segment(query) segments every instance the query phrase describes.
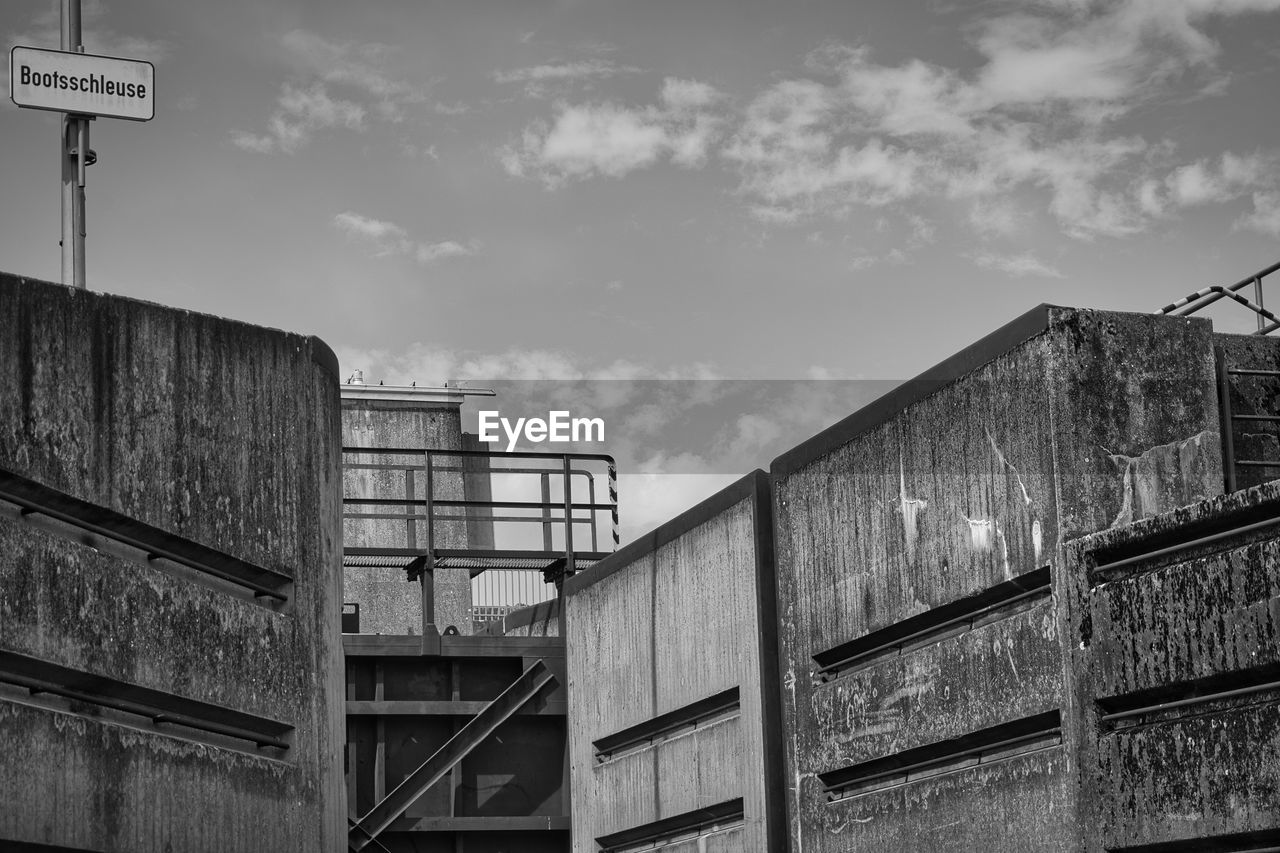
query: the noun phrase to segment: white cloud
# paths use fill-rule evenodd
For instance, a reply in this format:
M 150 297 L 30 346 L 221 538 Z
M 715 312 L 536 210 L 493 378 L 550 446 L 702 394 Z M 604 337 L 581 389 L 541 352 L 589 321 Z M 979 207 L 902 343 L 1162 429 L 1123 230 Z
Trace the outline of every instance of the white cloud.
M 294 153 L 307 145 L 317 131 L 330 128 L 364 130 L 371 120 L 394 122 L 402 121 L 406 106 L 425 102 L 425 94 L 419 88 L 394 77 L 387 68 L 397 50 L 389 46 L 376 43 L 335 42 L 305 30 L 292 30 L 281 37 L 284 58 L 293 68 L 295 79 L 283 83 L 265 132 L 256 133 L 237 130 L 232 132 L 232 143 L 243 149 L 263 153 Z
M 355 94 L 365 96 L 371 101 L 370 110 L 388 120 L 399 121 L 406 105 L 425 101 L 424 94 L 419 88 L 392 76 L 387 67 L 397 50 L 390 46 L 378 43 L 333 42 L 306 30 L 293 30 L 282 36 L 281 43 L 293 63 L 305 74 L 331 85 L 347 87 Z
M 351 237 L 365 241 L 377 247 L 379 256 L 403 252 L 408 238 L 406 230 L 393 223 L 376 219 L 352 212 L 343 212 L 335 216 L 333 220 L 334 227 Z
M 433 243 L 419 242 L 411 239 L 406 229 L 394 223 L 347 211 L 333 216 L 332 225 L 348 237 L 369 247 L 375 257 L 400 256 L 410 256 L 421 264 L 428 265 L 444 259 L 473 255 L 479 252 L 481 244 L 474 240 L 464 243 L 451 240 Z
M 359 131 L 365 128 L 365 109 L 355 102 L 331 97 L 322 83 L 316 83 L 304 90 L 286 83 L 277 99 L 277 107 L 269 119 L 266 134 L 255 134 L 234 130 L 232 137 L 233 144 L 243 149 L 264 153 L 293 153 L 307 144 L 315 131 L 323 128 L 342 127 Z
M 1274 191 L 1253 193 L 1252 199 L 1254 208 L 1252 212 L 1241 217 L 1236 223 L 1236 227 L 1257 231 L 1271 236 L 1280 237 L 1280 192 Z
M 701 82 L 669 78 L 655 107 L 559 104 L 554 118 L 528 126 L 521 141 L 502 150 L 502 162 L 511 174 L 542 178 L 550 187 L 566 179 L 621 175 L 663 162 L 696 167 L 714 159 L 737 172 L 739 193 L 753 217 L 769 223 L 792 224 L 813 216 L 841 216 L 858 207 L 907 206 L 942 197 L 966 205 L 969 224 L 983 237 L 1009 236 L 1039 215 L 1053 219 L 1064 234 L 1083 240 L 1133 235 L 1193 205 L 1219 204 L 1277 187 L 1276 155 L 1227 155 L 1177 162 L 1172 142 L 1135 136 L 1121 121 L 1154 104 L 1226 91 L 1219 47 L 1209 33 L 1213 18 L 1280 10 L 1280 0 L 1034 0 L 1016 7 L 998 4 L 967 33 L 980 61 L 973 69 L 950 68 L 916 59 L 880 65 L 867 47 L 827 46 L 806 57 L 807 75 L 778 81 L 752 97 L 730 115 L 731 103 Z M 676 132 L 669 122 L 684 111 L 696 116 Z M 1247 221 L 1266 222 L 1265 213 Z
M 374 377 L 392 384 L 406 384 L 415 380 L 420 384 L 438 384 L 448 379 L 484 381 L 547 380 L 573 381 L 584 380 L 615 380 L 618 388 L 633 380 L 709 380 L 722 378 L 714 365 L 699 363 L 664 367 L 619 359 L 606 363 L 586 363 L 579 355 L 563 350 L 512 347 L 502 351 L 454 350 L 418 343 L 394 354 L 385 350 L 336 347 L 345 376 L 353 369 L 364 369 L 366 378 Z M 615 400 L 610 404 L 617 405 L 626 400 Z
M 1156 176 L 1145 179 L 1137 189 L 1139 204 L 1146 213 L 1154 217 L 1168 215 L 1180 209 L 1214 203 L 1223 203 L 1248 196 L 1255 187 L 1275 185 L 1277 157 L 1258 153 L 1239 155 L 1226 151 L 1218 159 L 1203 158 L 1173 169 L 1160 181 Z
M 721 98 L 721 93 L 710 85 L 698 81 L 667 77 L 664 82 L 660 97 L 667 107 L 674 110 L 701 109 L 709 106 Z
M 593 59 L 575 62 L 555 63 L 492 72 L 493 79 L 500 84 L 543 82 L 557 80 L 581 79 L 594 77 L 605 78 L 621 73 L 633 72 L 637 69 L 621 68 L 610 62 L 601 60 Z
M 573 105 L 560 102 L 553 122 L 536 122 L 525 129 L 519 142 L 510 144 L 498 151 L 500 161 L 510 175 L 538 178 L 551 187 L 568 180 L 596 176 L 620 177 L 666 158 L 679 166 L 697 168 L 705 162 L 710 147 L 719 134 L 721 118 L 696 106 L 714 97 L 714 89 L 688 81 L 669 80 L 663 94 L 670 97 L 662 107 L 630 108 L 611 103 Z
M 493 71 L 492 78 L 499 84 L 522 84 L 527 98 L 542 98 L 556 92 L 566 92 L 570 86 L 614 77 L 619 75 L 639 73 L 642 69 L 630 66 L 620 66 L 610 61 L 595 58 L 568 62 L 556 62 L 511 69 Z
M 981 198 L 975 200 L 969 210 L 967 222 L 981 235 L 987 237 L 999 236 L 1008 237 L 1018 232 L 1024 215 L 1012 200 L 999 198 Z
M 466 245 L 450 240 L 441 242 L 428 244 L 419 244 L 414 251 L 414 257 L 419 263 L 430 264 L 443 259 L 473 255 L 478 251 L 480 244 L 473 242 Z
M 1065 277 L 1060 271 L 1042 262 L 1030 252 L 1018 254 L 1000 254 L 988 252 L 982 252 L 970 256 L 974 263 L 982 268 L 997 270 L 1016 277 L 1037 276 L 1055 278 Z

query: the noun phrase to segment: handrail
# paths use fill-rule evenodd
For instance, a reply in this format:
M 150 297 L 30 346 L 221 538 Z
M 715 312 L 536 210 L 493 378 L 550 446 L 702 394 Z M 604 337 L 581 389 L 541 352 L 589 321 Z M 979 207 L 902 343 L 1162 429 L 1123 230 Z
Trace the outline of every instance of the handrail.
M 545 553 L 563 556 L 566 576 L 575 573 L 574 526 L 587 524 L 593 555 L 599 548 L 597 512 L 610 512 L 613 551 L 620 547 L 616 462 L 607 454 L 496 451 L 411 448 L 344 447 L 344 471 L 403 472 L 405 498 L 345 496 L 343 518 L 352 520 L 405 522 L 404 544 L 425 556 L 427 565 L 432 565 L 438 548 L 436 522 L 520 522 L 543 525 Z M 458 476 L 538 475 L 542 481 L 541 501 L 481 499 L 437 497 L 435 481 L 442 472 Z M 608 483 L 608 499 L 597 501 L 596 481 L 600 466 L 587 467 L 589 463 L 606 463 Z M 573 500 L 575 475 L 586 479 L 588 502 Z M 552 548 L 549 531 L 555 526 L 563 530 L 563 548 Z M 448 457 L 467 457 L 488 461 L 473 470 Z M 534 467 L 528 464 L 504 468 L 506 460 L 543 460 L 545 467 Z M 562 480 L 561 498 L 551 499 L 550 478 Z M 537 511 L 527 516 L 493 513 L 501 509 Z M 417 522 L 425 522 L 425 547 L 419 547 Z M 387 457 L 403 457 L 392 463 L 377 461 Z M 352 511 L 367 507 L 373 511 Z
M 607 454 L 581 453 L 564 453 L 529 451 L 510 451 L 461 450 L 410 448 L 377 448 L 353 446 L 343 446 L 343 453 L 365 453 L 397 455 L 469 456 L 474 457 L 507 458 L 531 458 L 558 459 L 565 458 L 605 461 L 616 465 L 614 458 Z
M 1230 298 L 1253 311 L 1258 317 L 1258 328 L 1254 335 L 1265 335 L 1280 328 L 1280 319 L 1264 307 L 1262 284 L 1263 278 L 1280 269 L 1280 261 L 1231 285 L 1206 287 L 1165 306 L 1154 313 L 1158 315 L 1167 315 L 1185 317 L 1196 313 L 1223 298 Z M 1255 287 L 1255 301 L 1250 301 L 1236 293 L 1251 284 Z

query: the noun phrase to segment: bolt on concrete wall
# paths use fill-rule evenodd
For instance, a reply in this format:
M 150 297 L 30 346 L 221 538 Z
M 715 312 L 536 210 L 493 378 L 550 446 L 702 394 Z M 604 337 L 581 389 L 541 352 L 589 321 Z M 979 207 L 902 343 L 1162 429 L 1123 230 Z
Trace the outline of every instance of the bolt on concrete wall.
M 340 615 L 340 491 L 337 363 L 319 339 L 0 274 L 0 469 L 49 500 L 59 499 L 142 536 L 142 548 L 84 546 L 82 527 L 28 524 L 48 514 L 13 510 L 0 519 L 0 693 L 0 839 L 100 851 L 336 851 L 345 850 Z M 181 550 L 256 568 L 285 580 L 280 599 L 261 598 L 173 563 L 147 559 L 147 542 L 182 540 Z M 277 732 L 288 748 L 261 748 L 243 739 L 121 709 L 134 699 L 153 707 L 193 707 L 210 719 L 246 719 Z M 53 685 L 47 692 L 24 691 L 18 684 L 31 677 Z
M 1222 480 L 1211 333 L 1206 321 L 1040 307 L 919 380 L 775 461 L 773 471 L 788 819 L 793 850 L 879 849 L 1024 851 L 1077 849 L 1073 753 L 1062 745 L 1065 702 L 1063 628 L 1055 606 L 1063 594 L 1061 542 L 1084 533 L 1118 526 L 1219 494 Z
M 708 849 L 768 851 L 783 850 L 779 774 L 776 677 L 772 625 L 773 588 L 767 486 L 763 472 L 757 472 L 565 583 L 565 625 L 569 672 L 569 737 L 574 851 L 590 851 L 691 832 L 706 834 Z

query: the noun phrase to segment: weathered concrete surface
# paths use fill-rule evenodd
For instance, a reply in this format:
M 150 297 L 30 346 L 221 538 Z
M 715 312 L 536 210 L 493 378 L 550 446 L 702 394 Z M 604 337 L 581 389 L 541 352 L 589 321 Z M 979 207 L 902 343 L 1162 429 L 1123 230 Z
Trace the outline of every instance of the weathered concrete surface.
M 772 579 L 761 564 L 760 500 L 764 475 L 755 474 L 565 583 L 565 624 L 569 669 L 570 768 L 574 794 L 573 841 L 575 851 L 595 851 L 597 838 L 737 799 L 744 799 L 744 828 L 704 839 L 709 849 L 779 851 L 780 803 L 767 782 L 778 774 L 769 750 L 777 747 L 774 682 L 769 673 L 771 653 L 762 658 L 761 595 L 765 593 L 764 613 L 772 603 Z M 599 761 L 593 742 L 735 687 L 739 689 L 740 713 L 660 738 L 657 742 Z
M 1272 539 L 1240 546 L 1160 568 L 1132 580 L 1098 584 L 1091 592 L 1089 604 L 1092 635 L 1093 666 L 1091 677 L 1099 696 L 1115 696 L 1280 662 L 1280 540 Z
M 1067 574 L 1075 586 L 1065 621 L 1069 629 L 1073 703 L 1082 711 L 1077 740 L 1082 783 L 1081 821 L 1088 829 L 1085 850 L 1103 850 L 1257 832 L 1280 832 L 1280 690 L 1266 686 L 1280 679 L 1280 525 L 1239 530 L 1280 516 L 1280 485 L 1273 483 L 1241 491 L 1132 525 L 1073 541 L 1066 550 Z M 1117 573 L 1094 574 L 1095 567 L 1222 531 L 1237 531 L 1222 539 L 1135 563 Z M 1142 709 L 1173 701 L 1186 703 L 1143 713 L 1117 724 L 1101 720 L 1109 710 Z
M 1019 851 L 1067 849 L 1075 829 L 1072 749 L 1055 750 L 1051 761 L 1024 756 L 990 766 L 980 787 L 964 787 L 965 773 L 907 784 L 898 794 L 872 793 L 829 804 L 816 774 L 1022 718 L 1069 702 L 1064 687 L 1060 544 L 1065 539 L 1168 511 L 1222 492 L 1211 329 L 1207 321 L 1041 307 L 930 374 L 929 379 L 834 428 L 773 463 L 779 621 L 790 842 L 795 850 L 910 849 Z M 1053 573 L 1053 602 L 819 685 L 813 656 L 1049 565 Z M 894 797 L 927 802 L 927 820 L 904 807 L 861 812 Z M 954 793 L 924 796 L 936 784 Z
M 226 748 L 142 721 L 138 729 L 86 702 L 36 708 L 8 686 L 0 699 L 5 749 L 0 751 L 0 839 L 105 851 L 337 851 L 345 848 L 341 713 L 339 436 L 336 361 L 323 343 L 311 338 L 0 274 L 0 467 L 294 578 L 292 598 L 279 612 L 160 568 L 106 556 L 7 518 L 0 520 L 0 649 L 286 722 L 294 727 L 291 747 L 281 759 Z
M 1066 825 L 1071 797 L 1068 758 L 1060 748 L 1018 757 L 989 767 L 975 767 L 832 803 L 814 815 L 803 849 L 893 851 L 919 851 L 923 853 L 947 853 L 951 851 L 1070 851 L 1076 849 Z
M 1053 710 L 1061 705 L 1062 665 L 1053 610 L 1047 601 L 1012 617 L 883 661 L 814 687 L 810 705 L 814 726 L 801 734 L 800 749 L 811 758 L 815 772 L 826 772 L 955 737 L 1004 722 Z
M 349 447 L 451 450 L 464 449 L 458 402 L 420 401 L 392 400 L 344 397 L 342 404 L 343 445 Z M 348 567 L 344 577 L 344 601 L 360 603 L 362 633 L 422 634 L 422 591 L 418 583 L 408 583 L 404 572 L 398 569 Z M 434 572 L 434 611 L 432 620 L 440 632 L 453 625 L 462 634 L 471 633 L 471 580 L 468 570 L 439 569 Z M 344 493 L 349 497 L 425 500 L 427 484 L 422 470 L 417 471 L 411 487 L 403 471 L 373 471 L 344 468 Z M 396 520 L 346 520 L 344 524 L 344 541 L 347 547 L 409 547 L 409 523 Z M 458 472 L 440 472 L 434 475 L 433 494 L 438 499 L 458 499 L 464 496 L 464 476 Z M 468 524 L 456 522 L 440 522 L 435 525 L 436 547 L 466 547 Z M 423 466 L 421 455 L 357 457 L 361 462 Z M 413 542 L 420 548 L 426 545 L 426 523 L 420 520 L 412 525 Z M 436 462 L 457 467 L 463 457 L 443 457 Z M 468 481 L 487 482 L 481 475 L 468 475 Z M 392 507 L 381 507 L 371 511 L 384 512 L 403 511 Z M 470 524 L 480 532 L 484 525 Z

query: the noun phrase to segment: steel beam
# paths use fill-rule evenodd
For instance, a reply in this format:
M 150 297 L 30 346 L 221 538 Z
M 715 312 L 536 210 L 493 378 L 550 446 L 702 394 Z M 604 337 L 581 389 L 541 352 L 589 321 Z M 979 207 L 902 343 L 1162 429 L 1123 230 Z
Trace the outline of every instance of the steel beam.
M 434 785 L 503 723 L 531 701 L 550 690 L 556 683 L 556 677 L 537 659 L 517 680 L 473 718 L 368 813 L 352 825 L 349 831 L 349 850 L 356 851 L 369 850 L 379 834 L 403 814 L 408 807 Z

